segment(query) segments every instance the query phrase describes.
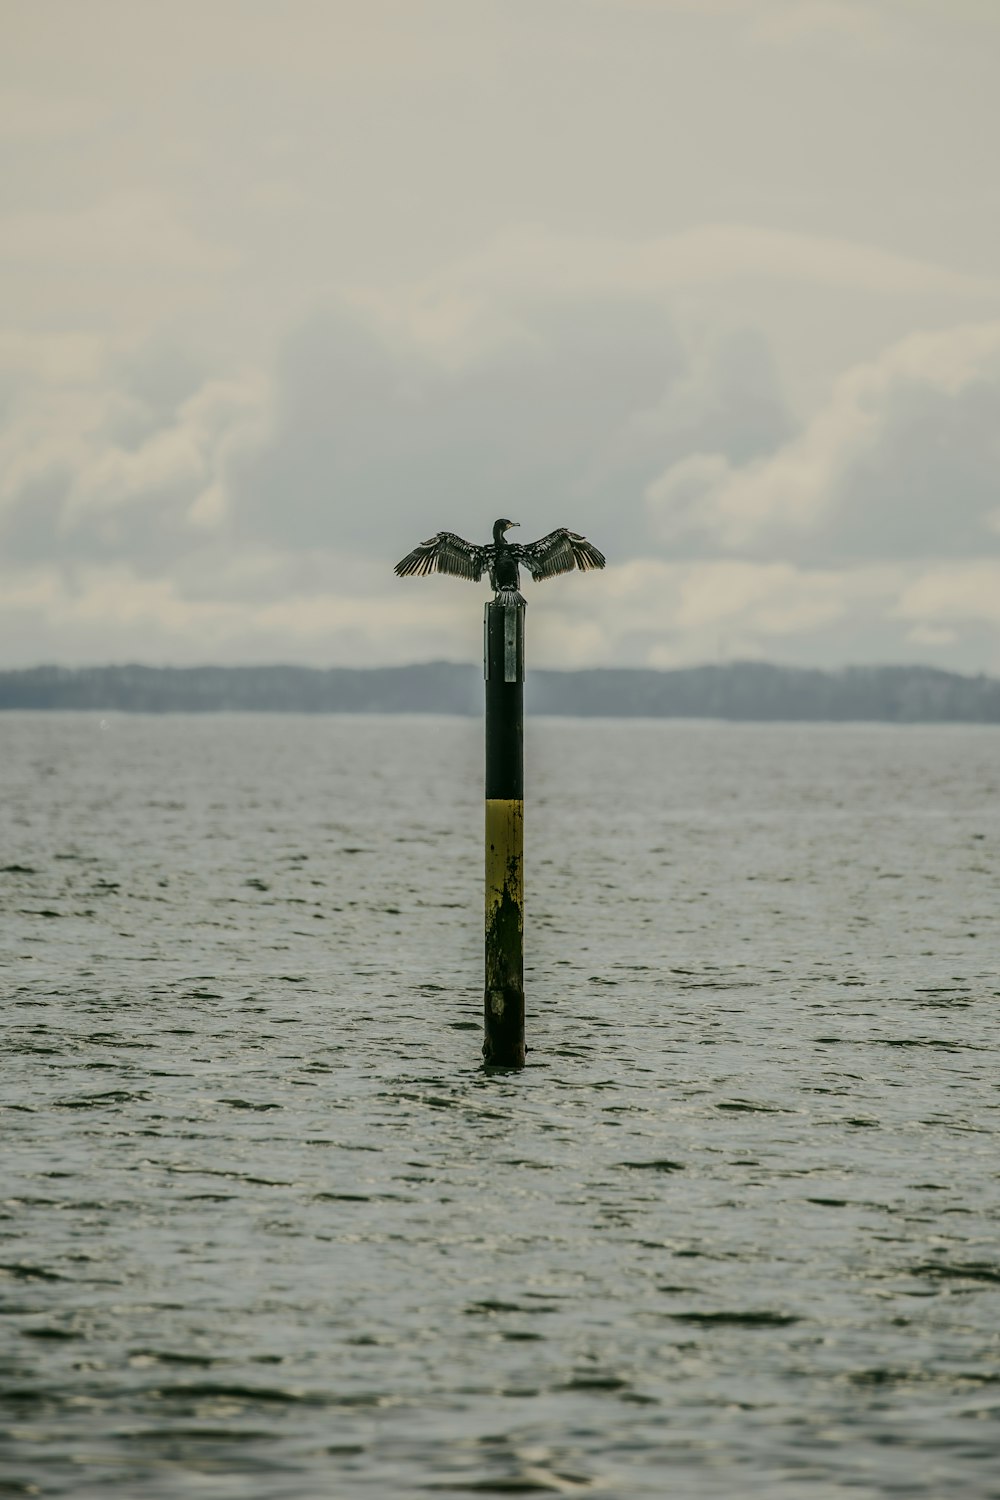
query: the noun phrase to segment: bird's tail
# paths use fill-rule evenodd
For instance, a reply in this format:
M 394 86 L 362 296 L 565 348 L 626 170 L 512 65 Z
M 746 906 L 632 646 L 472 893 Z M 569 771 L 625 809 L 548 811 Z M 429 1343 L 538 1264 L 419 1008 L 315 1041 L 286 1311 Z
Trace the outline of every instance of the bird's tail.
M 496 591 L 494 602 L 504 606 L 518 606 L 527 607 L 527 601 L 517 588 L 501 588 Z

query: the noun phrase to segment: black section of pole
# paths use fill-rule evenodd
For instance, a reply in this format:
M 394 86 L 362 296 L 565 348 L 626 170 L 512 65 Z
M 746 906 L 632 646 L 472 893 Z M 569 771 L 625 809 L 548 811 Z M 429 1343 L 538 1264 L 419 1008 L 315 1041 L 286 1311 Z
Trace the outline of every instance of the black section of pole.
M 488 1066 L 520 1068 L 525 1060 L 523 970 L 523 706 L 525 605 L 494 600 L 484 606 L 485 740 L 485 976 L 483 1057 Z

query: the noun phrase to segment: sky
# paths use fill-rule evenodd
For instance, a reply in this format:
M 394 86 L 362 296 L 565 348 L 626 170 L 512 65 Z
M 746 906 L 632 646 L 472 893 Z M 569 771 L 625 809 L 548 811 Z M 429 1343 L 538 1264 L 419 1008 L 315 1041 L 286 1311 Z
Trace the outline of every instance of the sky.
M 111 662 L 354 665 L 477 659 L 486 589 L 450 578 L 396 580 L 392 564 L 438 529 L 485 541 L 498 514 L 520 521 L 519 541 L 568 525 L 607 553 L 607 570 L 527 585 L 529 663 L 549 667 L 682 665 L 754 658 L 807 666 L 918 662 L 1000 674 L 1000 7 L 995 0 L 211 0 L 156 6 L 118 0 L 0 0 L 0 667 Z

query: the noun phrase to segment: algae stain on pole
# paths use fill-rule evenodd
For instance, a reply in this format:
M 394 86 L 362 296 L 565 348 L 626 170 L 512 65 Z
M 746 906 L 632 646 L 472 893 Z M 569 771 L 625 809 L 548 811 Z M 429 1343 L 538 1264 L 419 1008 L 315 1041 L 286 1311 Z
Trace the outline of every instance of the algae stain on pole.
M 502 518 L 494 523 L 492 544 L 471 544 L 452 532 L 440 532 L 411 551 L 394 567 L 398 577 L 425 576 L 436 571 L 478 582 L 486 569 L 495 594 L 484 613 L 484 664 L 486 711 L 485 939 L 484 1063 L 488 1066 L 520 1068 L 525 1060 L 523 968 L 523 710 L 525 601 L 520 592 L 519 565 L 524 564 L 536 581 L 570 571 L 604 568 L 606 558 L 582 536 L 563 527 L 530 544 L 510 544 L 504 534 L 519 524 Z

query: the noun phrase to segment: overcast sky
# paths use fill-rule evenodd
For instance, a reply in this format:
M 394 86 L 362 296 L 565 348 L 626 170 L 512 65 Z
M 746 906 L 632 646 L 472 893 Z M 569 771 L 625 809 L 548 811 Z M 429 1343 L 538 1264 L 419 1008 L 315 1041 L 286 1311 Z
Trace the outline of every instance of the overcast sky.
M 800 664 L 912 661 L 1000 673 L 1000 4 L 995 0 L 266 0 L 85 0 L 4 0 L 0 78 L 0 666 L 119 661 L 368 664 L 477 657 L 484 589 L 446 578 L 395 580 L 394 561 L 439 528 L 484 541 L 497 514 L 520 520 L 522 541 L 564 524 L 584 532 L 609 556 L 607 572 L 528 585 L 530 656 L 536 665 L 670 665 L 753 657 Z

